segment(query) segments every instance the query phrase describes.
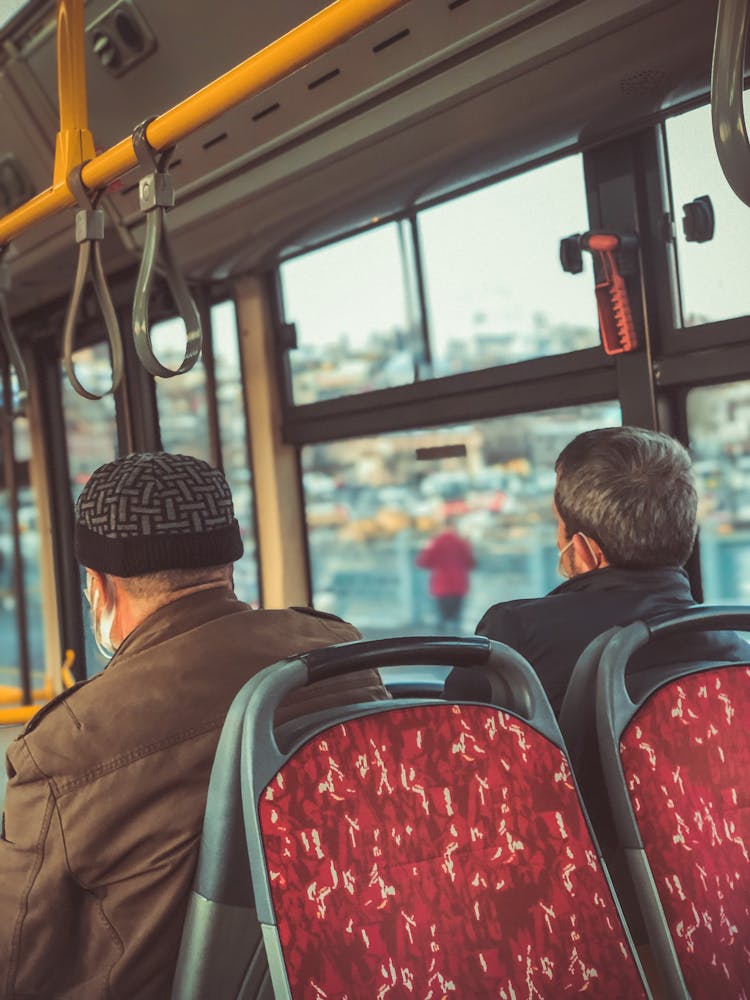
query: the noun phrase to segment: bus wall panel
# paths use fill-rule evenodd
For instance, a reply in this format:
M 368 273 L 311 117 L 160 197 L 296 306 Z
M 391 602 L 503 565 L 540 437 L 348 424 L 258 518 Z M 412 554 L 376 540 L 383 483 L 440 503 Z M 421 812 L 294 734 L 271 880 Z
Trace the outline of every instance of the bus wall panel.
M 198 272 L 221 274 L 260 266 L 282 248 L 314 242 L 376 217 L 400 211 L 428 200 L 447 186 L 471 180 L 584 141 L 589 142 L 611 130 L 618 120 L 646 119 L 682 81 L 703 78 L 710 66 L 710 38 L 686 37 L 671 49 L 670 72 L 659 78 L 658 90 L 623 88 L 624 71 L 653 66 L 674 34 L 673 11 L 655 12 L 646 22 L 631 23 L 626 31 L 606 33 L 582 49 L 565 47 L 553 56 L 531 50 L 525 71 L 506 70 L 492 86 L 478 84 L 458 99 L 446 99 L 438 109 L 409 111 L 418 96 L 414 91 L 398 95 L 354 119 L 257 163 L 254 168 L 182 202 L 174 212 L 181 254 Z M 601 68 L 595 89 L 583 68 L 599 59 Z M 623 64 L 622 48 L 638 45 L 639 61 Z M 489 52 L 476 60 L 493 59 Z

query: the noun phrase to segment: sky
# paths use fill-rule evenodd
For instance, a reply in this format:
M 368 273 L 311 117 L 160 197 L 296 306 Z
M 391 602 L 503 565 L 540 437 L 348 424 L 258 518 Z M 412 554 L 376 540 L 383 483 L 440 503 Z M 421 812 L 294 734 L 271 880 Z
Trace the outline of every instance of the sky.
M 473 329 L 483 314 L 482 330 L 528 329 L 534 313 L 544 310 L 561 322 L 596 324 L 590 264 L 583 275 L 565 275 L 559 264 L 559 239 L 588 228 L 581 157 L 571 157 L 420 213 L 419 221 L 432 333 L 438 346 Z M 406 326 L 407 310 L 401 273 L 397 225 L 391 224 L 288 262 L 281 269 L 287 319 L 295 321 L 302 339 L 318 341 L 336 340 L 341 333 L 348 333 L 353 346 L 362 346 L 372 330 Z
M 3 27 L 19 11 L 26 5 L 27 0 L 0 0 L 0 27 Z

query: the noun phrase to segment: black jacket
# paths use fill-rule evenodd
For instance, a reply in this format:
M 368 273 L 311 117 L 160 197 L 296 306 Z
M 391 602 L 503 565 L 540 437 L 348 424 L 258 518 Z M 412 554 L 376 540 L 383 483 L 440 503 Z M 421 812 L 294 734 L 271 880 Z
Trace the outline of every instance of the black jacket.
M 522 654 L 536 670 L 546 690 L 555 713 L 559 712 L 568 682 L 578 657 L 592 639 L 613 626 L 672 612 L 678 612 L 694 605 L 687 575 L 681 568 L 664 568 L 649 570 L 632 570 L 607 567 L 578 576 L 564 583 L 542 598 L 504 602 L 490 607 L 477 626 L 476 633 L 508 644 Z M 733 633 L 676 636 L 651 645 L 634 656 L 628 674 L 650 667 L 707 660 L 747 660 L 750 649 Z M 489 686 L 480 675 L 456 669 L 447 677 L 445 697 L 484 700 L 489 696 Z

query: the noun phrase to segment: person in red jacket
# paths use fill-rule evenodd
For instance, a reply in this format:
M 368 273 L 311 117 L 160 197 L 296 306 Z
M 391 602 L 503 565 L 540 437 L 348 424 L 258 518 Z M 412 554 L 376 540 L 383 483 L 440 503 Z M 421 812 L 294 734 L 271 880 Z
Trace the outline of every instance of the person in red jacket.
M 454 522 L 448 519 L 444 529 L 418 554 L 416 562 L 419 567 L 430 569 L 430 593 L 436 599 L 440 624 L 444 628 L 456 629 L 459 625 L 463 601 L 469 589 L 469 574 L 476 564 L 471 544 L 457 533 Z

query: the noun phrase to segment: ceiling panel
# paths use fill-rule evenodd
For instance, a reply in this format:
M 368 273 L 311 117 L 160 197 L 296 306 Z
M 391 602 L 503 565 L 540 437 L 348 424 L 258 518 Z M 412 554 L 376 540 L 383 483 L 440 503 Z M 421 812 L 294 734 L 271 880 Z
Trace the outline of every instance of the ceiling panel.
M 638 122 L 679 97 L 706 87 L 716 0 L 412 0 L 408 4 L 268 90 L 233 109 L 181 142 L 173 158 L 179 205 L 169 216 L 183 259 L 194 274 L 219 273 L 256 266 L 285 245 L 304 244 L 374 215 L 398 210 L 458 185 L 576 142 L 592 142 Z M 119 78 L 106 73 L 90 51 L 87 64 L 91 127 L 99 148 L 120 140 L 142 118 L 163 111 L 325 5 L 317 0 L 283 0 L 255 5 L 244 0 L 134 0 L 157 41 L 157 51 Z M 16 150 L 40 188 L 49 179 L 56 114 L 56 76 L 53 19 L 49 19 L 0 56 L 0 151 Z M 50 295 L 66 281 L 72 211 L 18 241 L 23 254 L 16 266 L 23 278 L 65 258 L 48 283 Z M 108 192 L 107 205 L 113 221 L 107 251 L 110 266 L 119 267 L 132 259 L 142 231 L 134 171 Z M 87 25 L 98 20 L 113 4 L 94 0 L 86 4 Z

